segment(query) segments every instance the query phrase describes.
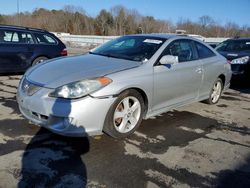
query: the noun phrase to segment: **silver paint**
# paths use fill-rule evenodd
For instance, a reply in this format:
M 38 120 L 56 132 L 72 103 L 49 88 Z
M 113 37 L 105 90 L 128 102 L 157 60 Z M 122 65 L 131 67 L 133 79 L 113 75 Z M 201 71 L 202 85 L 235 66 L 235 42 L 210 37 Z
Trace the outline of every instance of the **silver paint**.
M 224 89 L 229 87 L 231 76 L 231 69 L 225 58 L 218 54 L 214 49 L 203 43 L 217 55 L 214 57 L 181 63 L 175 64 L 168 67 L 161 65 L 154 65 L 159 56 L 169 43 L 177 39 L 191 39 L 202 43 L 201 41 L 188 37 L 172 35 L 165 35 L 151 34 L 154 36 L 164 37 L 168 39 L 147 62 L 138 62 L 88 54 L 79 56 L 64 58 L 60 58 L 48 61 L 29 69 L 24 76 L 32 83 L 37 83 L 44 86 L 30 97 L 21 90 L 22 80 L 19 85 L 17 98 L 20 109 L 24 116 L 36 124 L 43 126 L 59 134 L 70 136 L 77 136 L 101 134 L 106 116 L 109 109 L 116 99 L 117 95 L 127 89 L 133 88 L 138 89 L 146 94 L 148 101 L 148 107 L 145 119 L 167 111 L 180 106 L 194 102 L 203 100 L 208 98 L 214 83 L 220 75 L 224 75 L 226 79 Z M 101 76 L 105 76 L 113 80 L 111 84 L 85 97 L 74 100 L 58 99 L 47 96 L 53 89 L 71 82 L 87 79 L 95 78 Z M 45 122 L 39 119 L 39 115 L 49 117 Z M 34 117 L 33 112 L 38 113 L 38 117 Z

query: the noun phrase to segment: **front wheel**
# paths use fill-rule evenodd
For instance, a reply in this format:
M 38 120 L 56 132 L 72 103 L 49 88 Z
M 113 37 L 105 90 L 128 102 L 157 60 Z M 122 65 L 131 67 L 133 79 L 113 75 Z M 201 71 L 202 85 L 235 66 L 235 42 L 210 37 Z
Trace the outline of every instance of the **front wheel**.
M 219 100 L 220 99 L 223 88 L 223 84 L 221 79 L 219 77 L 215 82 L 210 92 L 209 98 L 206 100 L 205 101 L 206 103 L 211 104 L 216 104 Z
M 112 106 L 111 106 L 106 118 L 104 125 L 104 132 L 111 136 L 115 138 L 124 138 L 130 135 L 137 129 L 141 122 L 144 109 L 144 102 L 142 96 L 135 90 L 131 89 L 124 92 L 119 95 L 117 99 Z

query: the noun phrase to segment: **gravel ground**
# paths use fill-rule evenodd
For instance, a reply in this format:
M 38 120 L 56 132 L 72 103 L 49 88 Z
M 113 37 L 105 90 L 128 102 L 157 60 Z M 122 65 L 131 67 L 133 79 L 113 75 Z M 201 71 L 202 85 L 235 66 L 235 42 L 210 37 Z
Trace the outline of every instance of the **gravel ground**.
M 245 88 L 231 89 L 226 91 L 217 105 L 210 106 L 203 103 L 197 103 L 171 111 L 148 120 L 144 120 L 137 132 L 125 140 L 116 140 L 105 135 L 93 137 L 73 138 L 58 136 L 44 129 L 31 124 L 20 115 L 15 98 L 17 85 L 21 76 L 10 76 L 0 76 L 0 187 L 78 187 L 142 187 L 250 187 L 250 89 Z

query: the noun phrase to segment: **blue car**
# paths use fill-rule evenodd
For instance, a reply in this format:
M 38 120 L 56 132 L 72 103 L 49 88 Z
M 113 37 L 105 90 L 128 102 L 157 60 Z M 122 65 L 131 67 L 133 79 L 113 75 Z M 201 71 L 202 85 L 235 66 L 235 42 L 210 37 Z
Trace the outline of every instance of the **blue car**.
M 15 26 L 4 25 L 0 25 L 0 73 L 17 72 L 25 72 L 28 68 L 45 60 L 62 56 L 67 56 L 67 50 L 65 45 L 54 35 L 46 30 L 30 28 Z

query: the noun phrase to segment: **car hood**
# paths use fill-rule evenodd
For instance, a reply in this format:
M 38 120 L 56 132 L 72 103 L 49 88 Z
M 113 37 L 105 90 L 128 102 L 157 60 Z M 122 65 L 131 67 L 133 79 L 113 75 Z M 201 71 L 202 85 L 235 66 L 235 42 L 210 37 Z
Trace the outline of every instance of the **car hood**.
M 243 52 L 245 51 L 239 52 L 235 52 L 221 51 L 217 51 L 222 55 L 226 58 L 226 59 L 231 60 L 239 58 L 246 56 L 250 56 L 249 52 Z
M 32 82 L 43 86 L 49 88 L 56 88 L 65 84 L 81 80 L 94 78 L 103 76 L 120 71 L 137 67 L 143 63 L 139 62 L 133 61 L 114 58 L 96 55 L 90 54 L 75 56 L 64 58 L 60 58 L 48 61 L 38 65 L 30 69 L 26 74 L 27 79 Z

